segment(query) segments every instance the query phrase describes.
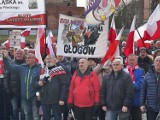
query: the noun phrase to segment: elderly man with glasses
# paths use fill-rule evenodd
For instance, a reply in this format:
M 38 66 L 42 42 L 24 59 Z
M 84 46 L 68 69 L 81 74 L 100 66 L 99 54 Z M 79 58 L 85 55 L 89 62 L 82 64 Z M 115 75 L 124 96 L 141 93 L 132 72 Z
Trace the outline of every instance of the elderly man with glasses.
M 105 76 L 102 84 L 101 91 L 101 100 L 102 108 L 105 112 L 106 110 L 106 120 L 116 120 L 117 118 L 117 116 L 119 116 L 119 120 L 127 120 L 129 117 L 129 109 L 131 105 L 131 103 L 134 93 L 134 89 L 133 84 L 131 78 L 129 74 L 123 71 L 123 59 L 119 57 L 117 58 L 115 58 L 112 63 L 112 71 L 109 75 Z

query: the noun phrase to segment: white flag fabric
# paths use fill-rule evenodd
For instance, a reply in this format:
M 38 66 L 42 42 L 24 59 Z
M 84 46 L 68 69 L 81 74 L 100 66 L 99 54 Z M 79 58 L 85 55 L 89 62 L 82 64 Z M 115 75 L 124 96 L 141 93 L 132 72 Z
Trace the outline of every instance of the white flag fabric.
M 126 42 L 126 46 L 124 50 L 124 53 L 127 58 L 131 53 L 134 53 L 134 37 L 135 29 L 136 19 L 136 15 L 135 15 L 132 22 L 129 34 L 128 35 L 127 41 Z
M 108 36 L 108 19 L 102 24 L 93 26 L 87 25 L 84 19 L 78 18 L 73 17 L 60 14 L 59 21 L 58 37 L 57 44 L 57 55 L 61 55 L 71 57 L 85 57 L 90 58 L 88 57 L 96 58 L 100 58 L 104 56 L 108 46 L 108 40 L 107 42 Z
M 55 56 L 52 45 L 53 43 L 52 42 L 52 38 L 51 37 L 52 33 L 51 30 L 48 34 L 47 38 L 46 39 L 46 43 L 49 50 L 49 54 L 53 56 Z
M 110 43 L 109 47 L 105 55 L 102 59 L 100 63 L 100 64 L 104 64 L 106 61 L 110 59 L 110 60 L 114 59 L 115 56 L 119 56 L 119 42 L 122 34 L 124 30 L 124 27 L 122 27 L 118 35 L 114 41 Z
M 35 47 L 35 55 L 38 61 L 38 63 L 40 63 L 43 68 L 44 66 L 44 65 L 40 51 L 40 42 L 42 35 L 43 37 L 43 32 L 42 34 L 43 30 L 42 29 L 44 28 L 38 28 L 37 33 L 37 35 Z
M 147 23 L 146 24 L 146 31 L 144 33 L 143 39 L 146 40 L 154 40 L 160 38 L 160 33 L 159 35 L 160 31 L 160 4 L 158 4 L 156 8 L 150 16 Z
M 117 36 L 115 23 L 115 19 L 114 15 L 113 15 L 111 24 L 108 37 L 108 41 L 113 42 L 116 38 Z
M 30 35 L 31 28 L 29 28 L 25 29 L 25 30 L 21 32 L 21 36 L 24 36 L 25 37 Z

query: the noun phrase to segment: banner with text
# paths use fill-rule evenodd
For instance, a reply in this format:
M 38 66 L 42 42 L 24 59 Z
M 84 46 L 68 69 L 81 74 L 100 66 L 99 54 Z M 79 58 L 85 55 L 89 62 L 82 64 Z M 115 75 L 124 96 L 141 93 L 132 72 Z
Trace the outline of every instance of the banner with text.
M 107 40 L 108 36 L 108 21 L 104 21 L 106 22 L 104 24 L 100 24 L 95 26 L 91 26 L 87 25 L 84 19 L 78 18 L 73 17 L 60 14 L 59 21 L 58 37 L 57 44 L 57 55 L 61 55 L 69 57 L 88 57 L 101 58 L 105 55 L 107 48 L 108 44 Z
M 45 13 L 45 4 L 44 0 L 0 0 L 0 28 L 29 28 L 27 27 L 36 28 L 45 27 L 46 22 Z

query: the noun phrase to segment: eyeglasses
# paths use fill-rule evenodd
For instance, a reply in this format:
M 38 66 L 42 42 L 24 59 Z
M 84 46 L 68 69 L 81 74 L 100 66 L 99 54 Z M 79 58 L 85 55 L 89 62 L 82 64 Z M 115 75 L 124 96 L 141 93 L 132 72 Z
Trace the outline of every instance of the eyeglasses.
M 121 64 L 111 64 L 114 66 L 119 66 Z

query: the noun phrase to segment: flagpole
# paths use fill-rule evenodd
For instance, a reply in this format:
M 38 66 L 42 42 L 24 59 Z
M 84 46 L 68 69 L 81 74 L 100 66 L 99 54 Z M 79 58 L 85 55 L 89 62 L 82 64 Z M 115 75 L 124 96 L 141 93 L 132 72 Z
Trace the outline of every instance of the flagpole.
M 45 56 L 44 57 L 48 56 L 47 55 L 47 46 L 46 39 L 47 33 L 46 32 L 46 28 L 43 30 L 45 30 L 45 34 L 44 39 L 45 37 L 45 43 L 44 41 L 45 45 Z
M 135 27 L 139 36 L 142 41 L 145 48 L 146 48 L 146 44 L 145 46 L 144 41 L 141 35 L 140 34 L 139 30 L 137 28 L 135 23 Z M 122 0 L 123 3 L 125 7 L 127 6 L 124 1 L 125 0 Z M 131 16 L 131 15 L 127 10 L 128 15 Z

